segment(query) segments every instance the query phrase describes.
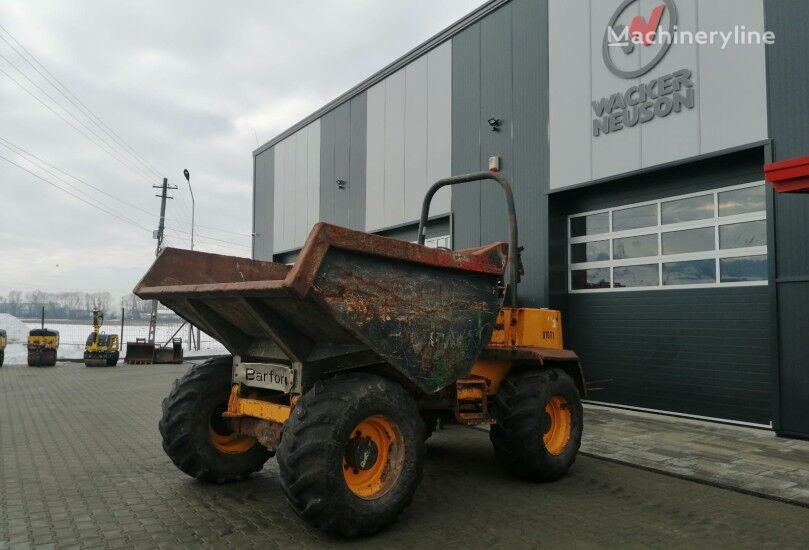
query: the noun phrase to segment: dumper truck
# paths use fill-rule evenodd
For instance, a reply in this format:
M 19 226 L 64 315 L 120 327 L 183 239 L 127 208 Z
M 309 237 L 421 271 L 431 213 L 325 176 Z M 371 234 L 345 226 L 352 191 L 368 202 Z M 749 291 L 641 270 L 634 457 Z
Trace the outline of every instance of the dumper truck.
M 194 366 L 175 383 L 163 403 L 159 425 L 164 450 L 178 468 L 192 477 L 217 484 L 240 480 L 261 469 L 273 455 L 277 459 L 282 490 L 296 514 L 327 533 L 349 537 L 372 534 L 390 525 L 410 502 L 422 476 L 426 439 L 440 422 L 488 426 L 495 457 L 508 472 L 527 480 L 548 481 L 562 477 L 575 461 L 583 429 L 581 397 L 585 394 L 585 381 L 577 355 L 562 347 L 562 326 L 559 311 L 518 306 L 517 284 L 522 271 L 512 184 L 499 173 L 483 172 L 441 179 L 429 189 L 422 206 L 418 243 L 405 242 L 324 223 L 315 224 L 293 266 L 170 248 L 164 250 L 133 291 L 142 299 L 155 299 L 221 342 L 231 354 Z M 507 201 L 509 240 L 458 251 L 423 247 L 431 199 L 441 187 L 483 180 L 499 184 Z

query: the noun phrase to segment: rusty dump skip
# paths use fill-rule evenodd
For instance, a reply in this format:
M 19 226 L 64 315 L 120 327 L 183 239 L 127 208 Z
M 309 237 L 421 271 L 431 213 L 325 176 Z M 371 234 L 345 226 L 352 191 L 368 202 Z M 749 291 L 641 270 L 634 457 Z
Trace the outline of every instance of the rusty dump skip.
M 304 364 L 304 371 L 323 372 L 388 363 L 424 393 L 433 393 L 467 374 L 490 337 L 496 316 L 503 302 L 502 281 L 509 248 L 504 242 L 462 251 L 434 249 L 319 222 L 313 229 L 294 266 L 169 248 L 163 251 L 133 292 L 142 299 L 156 299 L 221 342 L 232 354 L 241 356 L 244 361 L 287 360 Z

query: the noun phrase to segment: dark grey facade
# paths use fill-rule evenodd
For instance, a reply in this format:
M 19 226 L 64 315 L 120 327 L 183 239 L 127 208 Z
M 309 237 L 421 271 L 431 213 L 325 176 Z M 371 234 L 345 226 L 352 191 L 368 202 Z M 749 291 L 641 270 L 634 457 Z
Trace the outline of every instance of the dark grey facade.
M 572 5 L 556 0 L 494 0 L 436 36 L 254 152 L 254 258 L 292 262 L 302 242 L 299 227 L 292 242 L 278 239 L 278 212 L 304 210 L 310 218 L 411 241 L 417 239 L 413 201 L 424 189 L 424 170 L 428 179 L 486 169 L 490 157 L 498 156 L 502 172 L 514 183 L 525 274 L 519 293 L 524 306 L 559 308 L 563 314 L 566 345 L 581 355 L 587 377 L 603 388 L 589 397 L 598 402 L 772 427 L 786 435 L 809 437 L 809 314 L 809 195 L 778 196 L 767 186 L 765 207 L 724 224 L 718 209 L 722 194 L 763 184 L 765 163 L 809 154 L 809 58 L 803 42 L 809 6 L 798 0 L 745 0 L 740 12 L 776 33 L 776 43 L 766 47 L 766 67 L 750 67 L 766 77 L 766 93 L 742 95 L 746 105 L 761 102 L 767 135 L 759 136 L 756 130 L 736 139 L 738 122 L 722 124 L 727 111 L 712 109 L 728 82 L 715 82 L 695 70 L 696 107 L 646 125 L 642 133 L 588 138 L 581 151 L 563 146 L 577 141 L 575 124 L 589 124 L 592 114 L 569 112 L 571 128 L 559 130 L 558 95 L 549 79 L 559 71 L 558 18 Z M 714 222 L 674 225 L 681 232 L 697 232 L 715 224 L 716 250 L 681 256 L 682 265 L 715 262 L 714 284 L 665 288 L 667 262 L 662 242 L 668 237 L 660 217 L 654 231 L 661 244 L 654 260 L 644 260 L 647 271 L 659 270 L 658 288 L 623 288 L 619 282 L 577 290 L 574 282 L 572 217 L 607 211 L 613 221 L 617 211 L 654 203 L 660 214 L 672 200 L 714 194 Z M 445 204 L 434 209 L 427 235 L 458 250 L 506 238 L 505 211 L 499 189 L 479 182 L 453 189 Z M 719 239 L 742 225 L 766 224 L 766 242 L 747 242 L 749 256 L 727 254 Z M 597 48 L 602 35 L 602 15 L 617 8 L 580 0 L 570 13 L 592 18 L 583 27 Z M 587 248 L 607 241 L 609 266 L 598 258 L 581 264 L 617 277 L 627 262 L 616 261 L 615 243 L 624 237 L 610 225 L 610 237 L 581 243 Z M 770 270 L 757 280 L 724 278 L 725 265 L 765 257 Z M 674 50 L 670 63 L 719 64 L 714 50 Z M 691 12 L 716 17 L 718 6 L 697 0 L 683 4 L 679 22 L 687 26 Z M 600 56 L 591 56 L 592 80 L 623 90 L 628 84 L 598 75 Z M 576 174 L 570 183 L 562 180 L 566 165 Z M 671 151 L 660 153 L 670 139 L 677 143 Z M 452 83 L 445 98 L 443 82 Z M 496 132 L 487 121 L 499 120 Z M 443 116 L 449 101 L 451 117 Z

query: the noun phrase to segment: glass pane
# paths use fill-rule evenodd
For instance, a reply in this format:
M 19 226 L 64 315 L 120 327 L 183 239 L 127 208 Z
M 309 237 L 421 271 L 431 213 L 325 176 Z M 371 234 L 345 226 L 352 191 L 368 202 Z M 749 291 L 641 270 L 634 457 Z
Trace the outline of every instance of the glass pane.
M 715 244 L 714 240 L 715 232 L 715 227 L 707 227 L 688 230 L 670 232 L 661 234 L 663 255 L 679 254 L 703 251 L 710 251 L 715 249 Z
M 720 266 L 721 282 L 737 282 L 767 280 L 768 276 L 767 269 L 767 255 L 752 256 L 725 258 L 720 259 Z
M 652 235 L 646 235 L 613 239 L 613 259 L 624 259 L 654 256 L 658 255 L 658 243 L 657 234 Z
M 664 201 L 661 206 L 662 224 L 668 224 L 704 219 L 713 218 L 714 214 L 713 194 L 665 202 Z
M 571 237 L 577 237 L 605 233 L 609 232 L 609 213 L 601 213 L 585 216 L 576 217 L 570 219 L 571 233 Z
M 752 212 L 764 211 L 766 209 L 765 198 L 765 187 L 759 186 L 731 191 L 722 192 L 718 194 L 719 200 L 719 216 L 727 216 Z
M 578 270 L 571 271 L 571 275 L 572 289 L 610 288 L 610 272 L 609 268 L 594 268 L 596 269 Z
M 719 227 L 720 245 L 720 249 L 727 249 L 757 246 L 763 246 L 767 244 L 766 235 L 766 222 L 763 220 L 758 221 L 724 225 Z
M 664 263 L 662 268 L 663 282 L 664 285 L 700 284 L 715 282 L 715 262 L 712 258 L 708 260 L 699 260 Z
M 571 244 L 571 263 L 575 263 L 610 260 L 608 240 L 583 243 Z
M 642 265 L 615 267 L 613 271 L 613 286 L 617 288 L 620 287 L 633 287 L 658 286 L 659 283 L 658 264 L 650 264 L 648 265 Z
M 653 226 L 657 226 L 657 205 L 655 204 L 613 211 L 613 220 L 612 231 L 619 231 Z

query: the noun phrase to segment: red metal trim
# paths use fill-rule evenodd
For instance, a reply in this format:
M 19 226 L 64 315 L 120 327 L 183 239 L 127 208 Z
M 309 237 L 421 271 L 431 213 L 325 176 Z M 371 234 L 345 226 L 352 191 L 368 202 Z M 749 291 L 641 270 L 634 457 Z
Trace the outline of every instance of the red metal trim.
M 772 163 L 764 165 L 765 180 L 772 183 L 777 192 L 809 192 L 809 156 L 805 156 Z

